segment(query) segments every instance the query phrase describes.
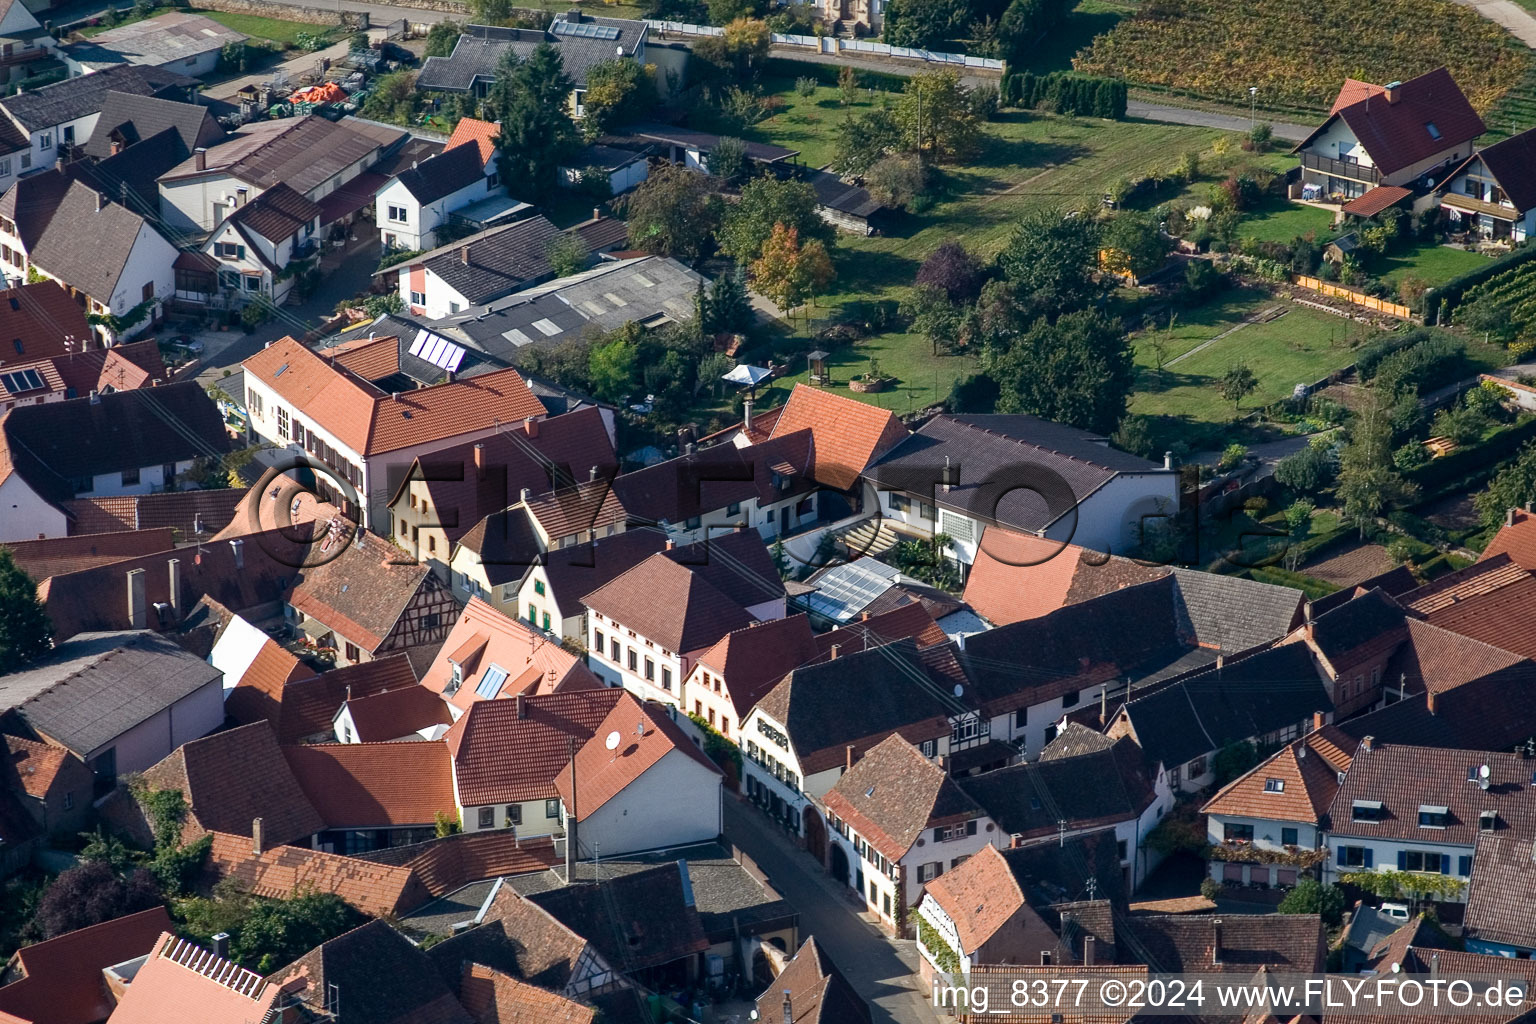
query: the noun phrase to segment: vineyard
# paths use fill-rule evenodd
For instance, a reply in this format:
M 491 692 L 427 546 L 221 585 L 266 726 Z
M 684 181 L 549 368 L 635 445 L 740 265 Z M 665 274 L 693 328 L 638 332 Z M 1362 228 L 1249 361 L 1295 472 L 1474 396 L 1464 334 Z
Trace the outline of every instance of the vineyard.
M 1458 321 L 1462 315 L 1461 308 L 1475 303 L 1486 311 L 1485 316 L 1495 316 L 1506 324 L 1516 339 L 1536 339 L 1536 262 L 1528 262 L 1516 268 L 1497 275 L 1463 293 L 1457 313 Z
M 1257 87 L 1259 104 L 1278 108 L 1327 110 L 1347 76 L 1379 83 L 1409 79 L 1444 64 L 1478 111 L 1486 111 L 1524 79 L 1532 61 L 1530 51 L 1473 9 L 1444 0 L 1373 0 L 1369 3 L 1323 5 L 1290 0 L 1249 3 L 1238 0 L 1152 0 L 1081 53 L 1073 63 L 1077 70 L 1181 91 L 1202 97 L 1248 105 L 1250 87 Z

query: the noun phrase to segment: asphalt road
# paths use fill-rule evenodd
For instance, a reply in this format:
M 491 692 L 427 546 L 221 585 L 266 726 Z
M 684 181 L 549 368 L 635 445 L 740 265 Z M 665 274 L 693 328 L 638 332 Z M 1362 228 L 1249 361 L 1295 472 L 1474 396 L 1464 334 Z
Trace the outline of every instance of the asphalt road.
M 825 874 L 813 858 L 798 849 L 756 809 L 727 794 L 725 801 L 725 833 L 728 840 L 755 860 L 781 895 L 799 912 L 801 938 L 815 936 L 841 972 L 870 1005 L 875 1024 L 936 1024 L 938 1017 L 920 993 L 915 942 L 890 939 L 862 917 L 853 904 L 854 893 Z

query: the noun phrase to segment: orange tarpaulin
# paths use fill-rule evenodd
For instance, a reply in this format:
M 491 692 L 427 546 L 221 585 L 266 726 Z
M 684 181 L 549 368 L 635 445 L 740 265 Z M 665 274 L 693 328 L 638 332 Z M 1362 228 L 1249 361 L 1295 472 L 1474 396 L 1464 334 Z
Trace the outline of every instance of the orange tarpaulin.
M 307 102 L 317 104 L 344 101 L 347 97 L 347 92 L 334 82 L 327 82 L 321 85 L 308 87 L 300 89 L 291 94 L 289 102 L 296 103 Z

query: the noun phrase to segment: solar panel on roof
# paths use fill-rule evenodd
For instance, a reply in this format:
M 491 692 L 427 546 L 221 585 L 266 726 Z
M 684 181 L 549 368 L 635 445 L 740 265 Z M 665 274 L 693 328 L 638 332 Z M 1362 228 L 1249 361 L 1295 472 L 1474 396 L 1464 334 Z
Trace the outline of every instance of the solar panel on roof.
M 619 38 L 620 32 L 618 28 L 587 22 L 576 23 L 560 20 L 551 23 L 550 31 L 558 35 L 605 40 L 614 40 Z
M 491 699 L 495 698 L 508 675 L 507 670 L 493 663 L 486 670 L 475 690 L 477 696 L 483 699 Z
M 422 328 L 417 334 L 409 350 L 410 354 L 424 360 L 441 369 L 452 371 L 457 370 L 465 354 L 464 349 L 450 341 Z

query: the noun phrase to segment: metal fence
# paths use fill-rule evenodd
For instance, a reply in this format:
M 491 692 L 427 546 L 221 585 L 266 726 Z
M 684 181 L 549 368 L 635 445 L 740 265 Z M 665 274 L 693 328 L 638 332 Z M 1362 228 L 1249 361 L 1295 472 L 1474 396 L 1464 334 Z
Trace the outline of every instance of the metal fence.
M 839 54 L 845 52 L 866 54 L 970 68 L 1002 71 L 1005 63 L 999 59 L 897 46 L 871 41 L 807 35 L 772 33 L 773 44 L 804 47 L 825 54 Z M 649 20 L 645 23 L 651 28 L 660 32 L 696 36 L 721 36 L 724 30 L 719 27 L 669 21 Z

